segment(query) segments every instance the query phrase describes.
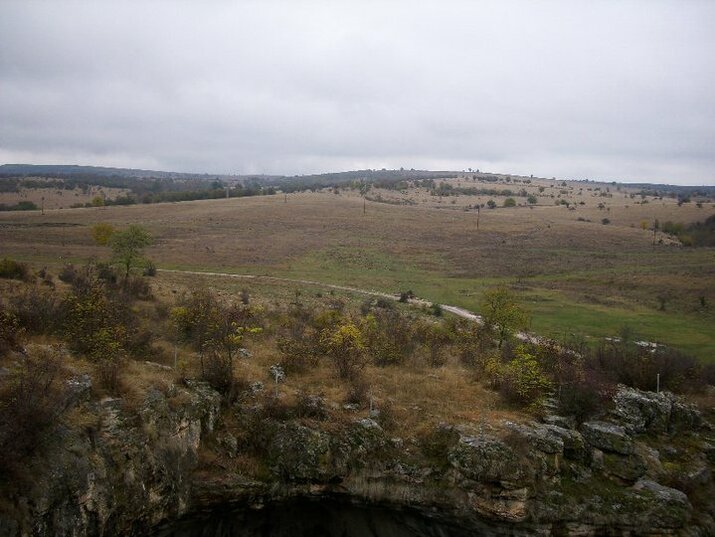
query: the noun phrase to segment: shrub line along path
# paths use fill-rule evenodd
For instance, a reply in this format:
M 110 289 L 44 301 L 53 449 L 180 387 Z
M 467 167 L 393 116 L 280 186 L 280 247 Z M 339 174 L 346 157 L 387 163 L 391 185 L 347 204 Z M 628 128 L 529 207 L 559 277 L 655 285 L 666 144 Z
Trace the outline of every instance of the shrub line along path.
M 341 285 L 331 284 L 313 280 L 297 279 L 263 275 L 183 270 L 177 269 L 156 269 L 159 272 L 206 276 L 226 277 L 239 279 L 262 280 L 289 283 L 296 283 L 355 293 L 398 301 L 401 296 L 392 294 Z M 455 306 L 440 304 L 441 309 L 460 317 L 482 325 L 483 321 L 481 316 L 463 308 Z M 519 332 L 514 335 L 519 340 L 536 344 L 548 341 L 547 339 L 524 332 Z M 420 298 L 409 298 L 408 303 L 413 305 L 430 307 L 434 303 Z

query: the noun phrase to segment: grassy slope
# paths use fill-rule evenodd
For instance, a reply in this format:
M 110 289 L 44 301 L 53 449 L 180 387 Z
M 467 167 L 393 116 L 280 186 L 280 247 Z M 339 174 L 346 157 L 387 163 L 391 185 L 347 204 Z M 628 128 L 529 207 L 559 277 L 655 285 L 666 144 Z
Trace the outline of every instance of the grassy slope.
M 575 212 L 553 206 L 483 211 L 479 232 L 475 231 L 473 213 L 424 205 L 409 207 L 370 203 L 367 216 L 362 214 L 362 200 L 344 195 L 292 195 L 287 205 L 280 196 L 89 210 L 50 211 L 44 218 L 39 213 L 0 215 L 0 242 L 3 253 L 43 263 L 79 262 L 92 256 L 107 257 L 107 251 L 92 244 L 87 227 L 103 220 L 118 226 L 137 221 L 149 227 L 158 241 L 149 253 L 162 267 L 261 274 L 316 280 L 390 292 L 410 289 L 427 299 L 478 310 L 481 293 L 487 287 L 504 282 L 520 290 L 531 310 L 533 331 L 557 337 L 575 333 L 593 336 L 617 335 L 623 325 L 630 325 L 637 337 L 671 344 L 707 360 L 715 361 L 715 252 L 711 249 L 686 250 L 668 246 L 651 247 L 651 233 L 629 225 L 624 215 L 636 220 L 641 216 L 614 202 L 610 215 L 614 225 L 577 222 Z M 681 209 L 683 221 L 696 219 L 699 213 L 693 207 L 652 204 L 648 208 L 670 216 Z M 577 213 L 597 223 L 604 212 L 588 206 Z M 667 295 L 666 311 L 658 311 L 660 293 Z M 705 297 L 710 309 L 698 309 L 700 295 Z

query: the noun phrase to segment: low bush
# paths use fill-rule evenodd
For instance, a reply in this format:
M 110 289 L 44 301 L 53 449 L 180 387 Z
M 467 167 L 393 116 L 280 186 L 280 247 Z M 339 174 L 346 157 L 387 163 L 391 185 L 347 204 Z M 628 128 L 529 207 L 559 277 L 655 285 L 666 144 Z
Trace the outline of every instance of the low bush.
M 77 269 L 74 265 L 70 264 L 66 264 L 59 272 L 58 277 L 62 282 L 69 284 L 73 284 L 78 276 Z
M 345 403 L 357 405 L 360 407 L 366 407 L 369 403 L 369 392 L 370 388 L 368 382 L 360 375 L 355 375 L 349 379 L 348 390 L 345 397 Z
M 59 351 L 55 349 L 44 349 L 21 359 L 11 366 L 9 372 L 0 378 L 0 459 L 0 481 L 17 482 L 27 460 L 47 446 L 56 436 L 53 432 L 58 425 L 60 416 L 67 410 L 70 401 L 65 386 L 61 378 L 62 365 Z
M 62 316 L 61 301 L 56 292 L 50 289 L 31 286 L 8 298 L 10 305 L 21 326 L 31 333 L 36 334 L 47 334 L 56 332 L 60 328 Z
M 151 277 L 155 277 L 157 273 L 157 268 L 154 262 L 148 260 L 144 269 L 143 274 L 145 276 Z
M 535 357 L 523 346 L 519 346 L 514 349 L 514 357 L 509 361 L 503 364 L 497 357 L 491 357 L 487 364 L 486 372 L 493 385 L 506 400 L 512 403 L 526 406 L 534 404 L 544 397 L 551 388 L 552 384 Z
M 21 349 L 24 341 L 25 332 L 18 319 L 14 313 L 4 308 L 0 305 L 0 356 L 9 351 L 16 351 Z
M 4 258 L 0 260 L 0 278 L 21 280 L 26 281 L 30 279 L 30 271 L 28 265 L 8 258 Z

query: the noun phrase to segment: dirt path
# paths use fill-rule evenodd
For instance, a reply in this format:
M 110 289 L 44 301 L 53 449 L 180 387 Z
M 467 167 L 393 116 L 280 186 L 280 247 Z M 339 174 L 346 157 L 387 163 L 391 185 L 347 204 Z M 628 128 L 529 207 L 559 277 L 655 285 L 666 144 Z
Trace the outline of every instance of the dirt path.
M 157 269 L 158 272 L 195 275 L 225 277 L 238 279 L 272 281 L 284 283 L 296 283 L 355 293 L 398 301 L 400 298 L 400 294 L 392 294 L 346 286 L 331 284 L 313 280 L 295 279 L 271 276 L 213 272 L 194 271 L 173 269 Z M 440 304 L 442 309 L 459 317 L 481 324 L 483 321 L 481 316 L 470 311 L 456 306 Z M 522 341 L 535 343 L 546 341 L 542 338 L 525 332 L 517 332 L 514 337 Z M 420 306 L 432 306 L 432 302 L 419 298 L 410 298 L 408 303 Z

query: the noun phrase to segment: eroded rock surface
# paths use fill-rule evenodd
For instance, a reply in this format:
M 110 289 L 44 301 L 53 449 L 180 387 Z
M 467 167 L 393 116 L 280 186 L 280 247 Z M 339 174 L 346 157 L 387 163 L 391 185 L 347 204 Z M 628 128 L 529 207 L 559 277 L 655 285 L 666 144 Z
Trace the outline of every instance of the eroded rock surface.
M 710 430 L 695 409 L 668 395 L 622 390 L 616 395 L 615 411 L 601 420 L 586 422 L 576 429 L 569 420 L 553 417 L 546 422 L 500 423 L 483 428 L 469 423 L 440 425 L 421 443 L 414 439 L 390 437 L 375 420 L 357 414 L 338 424 L 318 419 L 262 418 L 256 429 L 265 448 L 256 455 L 261 466 L 251 473 L 242 466 L 246 439 L 236 436 L 222 424 L 222 412 L 237 416 L 254 411 L 250 405 L 221 409 L 219 395 L 202 382 L 150 391 L 138 406 L 131 408 L 121 399 L 90 400 L 79 396 L 77 405 L 93 420 L 85 426 L 67 430 L 57 448 L 33 467 L 36 474 L 27 487 L 15 490 L 0 507 L 0 537 L 151 535 L 180 537 L 246 535 L 396 536 L 519 535 L 668 535 L 715 535 L 712 504 L 702 498 L 715 498 L 712 474 L 715 449 Z M 75 381 L 77 393 L 87 392 L 86 378 Z

